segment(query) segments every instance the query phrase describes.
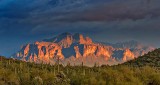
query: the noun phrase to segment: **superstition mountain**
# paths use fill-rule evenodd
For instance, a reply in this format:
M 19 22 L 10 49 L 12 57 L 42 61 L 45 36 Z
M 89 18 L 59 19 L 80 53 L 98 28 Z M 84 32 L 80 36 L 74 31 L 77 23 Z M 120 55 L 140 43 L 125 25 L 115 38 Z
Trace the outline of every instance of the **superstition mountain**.
M 83 35 L 78 33 L 74 34 L 68 33 L 63 33 L 51 39 L 46 39 L 39 42 L 38 41 L 32 44 L 27 44 L 22 47 L 19 52 L 18 52 L 11 56 L 13 58 L 25 61 L 40 63 L 47 63 L 54 64 L 57 60 L 58 57 L 63 65 L 64 63 L 65 65 L 69 63 L 72 65 L 80 65 L 83 61 L 84 65 L 90 66 L 92 66 L 96 63 L 100 65 L 104 64 L 108 64 L 111 65 L 121 63 L 138 57 L 139 56 L 143 55 L 148 52 L 154 49 L 153 47 L 149 46 L 145 46 L 135 41 L 131 41 L 122 43 L 118 43 L 114 44 L 106 43 L 93 42 L 91 38 L 83 36 Z

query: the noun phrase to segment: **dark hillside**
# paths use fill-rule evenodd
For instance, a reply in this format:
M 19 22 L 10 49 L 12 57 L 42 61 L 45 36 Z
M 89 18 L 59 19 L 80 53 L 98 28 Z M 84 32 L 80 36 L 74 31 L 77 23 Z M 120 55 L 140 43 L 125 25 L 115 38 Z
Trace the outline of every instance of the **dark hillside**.
M 144 66 L 158 67 L 160 67 L 160 49 L 156 49 L 153 51 L 148 53 L 133 60 L 129 61 L 123 64 L 125 65 L 129 65 L 141 67 Z

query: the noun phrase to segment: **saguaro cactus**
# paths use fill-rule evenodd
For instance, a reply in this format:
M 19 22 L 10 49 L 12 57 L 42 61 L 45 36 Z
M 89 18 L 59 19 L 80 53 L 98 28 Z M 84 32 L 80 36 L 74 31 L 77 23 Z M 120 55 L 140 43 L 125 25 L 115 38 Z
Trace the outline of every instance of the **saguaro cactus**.
M 83 71 L 82 75 L 85 75 L 84 63 L 82 61 L 82 73 Z
M 60 72 L 59 65 L 59 60 L 60 62 L 59 56 L 57 56 L 58 58 L 57 57 L 58 69 L 58 74 Z

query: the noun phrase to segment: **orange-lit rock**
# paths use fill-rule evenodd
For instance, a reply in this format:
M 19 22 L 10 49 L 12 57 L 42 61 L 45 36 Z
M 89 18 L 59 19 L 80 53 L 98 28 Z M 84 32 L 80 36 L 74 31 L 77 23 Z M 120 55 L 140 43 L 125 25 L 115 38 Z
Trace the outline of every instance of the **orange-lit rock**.
M 135 57 L 135 55 L 128 49 L 126 49 L 123 55 L 123 59 L 121 60 L 126 61 L 136 58 Z
M 46 42 L 36 42 L 33 44 L 29 44 L 26 46 L 24 46 L 24 51 L 22 48 L 22 52 L 21 50 L 17 55 L 17 57 L 21 57 L 27 60 L 27 57 L 29 57 L 29 60 L 32 61 L 42 61 L 46 63 L 47 63 L 56 56 L 58 56 L 61 58 L 59 59 L 64 59 L 64 57 L 61 50 L 62 49 L 58 44 Z
M 110 50 L 107 50 L 105 46 L 98 46 L 97 49 L 96 56 L 105 56 L 105 60 L 108 60 L 111 56 L 113 54 L 108 51 Z
M 80 64 L 83 62 L 88 65 L 94 65 L 95 63 L 104 64 L 117 64 L 119 60 L 121 60 L 125 61 L 133 59 L 151 50 L 151 48 L 142 46 L 139 44 L 135 42 L 120 43 L 113 45 L 110 44 L 108 45 L 103 44 L 99 43 L 94 43 L 91 38 L 83 36 L 84 35 L 76 33 L 78 34 L 63 33 L 63 34 L 57 36 L 53 38 L 44 40 L 40 42 L 36 42 L 32 44 L 28 44 L 22 47 L 20 51 L 13 55 L 13 58 L 19 59 L 25 61 L 35 62 L 40 63 L 55 63 L 58 56 L 63 63 L 67 63 L 69 62 L 73 64 Z M 130 50 L 131 48 L 132 50 L 132 51 Z
M 76 58 L 82 57 L 81 53 L 80 55 L 79 47 L 78 46 L 74 46 L 74 48 L 76 55 L 75 54 Z
M 30 49 L 29 47 L 31 46 L 29 44 L 25 47 L 24 52 L 24 53 L 25 58 L 28 54 Z
M 72 45 L 73 39 L 71 35 L 67 35 L 66 38 L 63 39 L 59 42 L 58 43 L 59 45 L 65 48 L 66 48 L 70 47 L 71 43 Z
M 86 38 L 86 43 L 89 44 L 93 43 L 91 38 L 87 37 Z
M 95 54 L 97 47 L 96 45 L 84 45 L 83 52 L 83 56 L 86 57 L 90 55 L 91 55 Z
M 85 37 L 81 34 L 77 33 L 74 35 L 73 36 L 74 42 L 78 42 L 80 44 L 92 44 L 92 39 L 88 38 L 90 37 Z

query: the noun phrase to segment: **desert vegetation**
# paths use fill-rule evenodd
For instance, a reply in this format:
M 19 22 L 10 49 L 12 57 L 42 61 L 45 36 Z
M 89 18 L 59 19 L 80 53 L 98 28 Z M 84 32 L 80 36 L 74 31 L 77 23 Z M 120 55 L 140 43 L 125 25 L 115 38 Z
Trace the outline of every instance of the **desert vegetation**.
M 159 53 L 160 55 L 159 49 L 156 49 L 156 50 L 147 54 L 136 59 L 123 64 L 112 66 L 105 65 L 99 66 L 95 64 L 95 66 L 93 67 L 86 67 L 82 62 L 82 65 L 76 66 L 70 66 L 70 63 L 66 66 L 56 64 L 54 65 L 44 64 L 40 64 L 25 62 L 17 60 L 4 58 L 5 57 L 0 57 L 0 85 L 160 85 L 160 75 L 159 64 L 156 63 L 159 62 Z M 145 57 L 148 56 L 147 58 Z M 155 61 L 153 62 L 150 61 Z

